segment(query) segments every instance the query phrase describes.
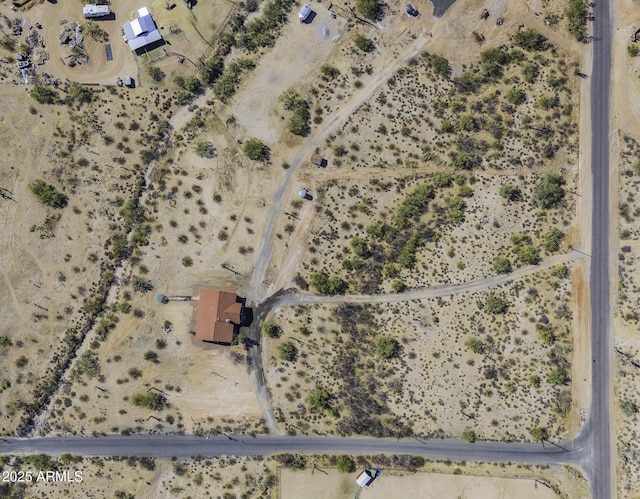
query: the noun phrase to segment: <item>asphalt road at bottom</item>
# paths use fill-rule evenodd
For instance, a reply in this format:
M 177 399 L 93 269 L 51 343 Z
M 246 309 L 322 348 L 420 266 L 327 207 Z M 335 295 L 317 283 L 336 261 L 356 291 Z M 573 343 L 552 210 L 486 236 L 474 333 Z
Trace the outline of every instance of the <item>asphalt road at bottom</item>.
M 372 454 L 382 453 L 419 455 L 432 459 L 469 460 L 491 462 L 513 462 L 555 464 L 580 464 L 584 453 L 590 450 L 587 442 L 578 449 L 569 443 L 567 448 L 559 444 L 481 442 L 471 443 L 450 439 L 423 439 L 349 438 L 318 436 L 263 436 L 254 438 L 237 435 L 217 435 L 209 438 L 203 437 L 172 435 L 147 435 L 125 436 L 116 435 L 100 437 L 57 437 L 18 439 L 0 439 L 0 454 L 45 453 L 53 456 L 68 453 L 89 456 L 129 456 L 165 458 L 174 457 L 183 458 L 199 456 L 212 457 L 225 455 L 246 456 L 263 456 L 282 452 Z

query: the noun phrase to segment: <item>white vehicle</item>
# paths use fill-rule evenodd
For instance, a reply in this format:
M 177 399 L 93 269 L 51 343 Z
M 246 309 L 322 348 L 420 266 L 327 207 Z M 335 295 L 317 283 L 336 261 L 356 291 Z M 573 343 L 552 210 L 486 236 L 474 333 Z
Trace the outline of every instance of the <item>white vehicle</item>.
M 305 22 L 312 12 L 311 8 L 308 4 L 304 4 L 302 8 L 299 13 L 299 18 L 300 22 Z

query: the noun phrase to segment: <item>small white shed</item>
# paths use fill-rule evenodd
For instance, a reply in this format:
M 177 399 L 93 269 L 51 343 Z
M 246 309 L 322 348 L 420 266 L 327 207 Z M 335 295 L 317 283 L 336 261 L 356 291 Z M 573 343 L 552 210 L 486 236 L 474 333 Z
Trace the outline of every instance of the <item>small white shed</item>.
M 375 477 L 370 475 L 368 471 L 369 470 L 364 470 L 356 477 L 356 481 L 360 487 L 364 487 L 369 485 L 374 481 Z

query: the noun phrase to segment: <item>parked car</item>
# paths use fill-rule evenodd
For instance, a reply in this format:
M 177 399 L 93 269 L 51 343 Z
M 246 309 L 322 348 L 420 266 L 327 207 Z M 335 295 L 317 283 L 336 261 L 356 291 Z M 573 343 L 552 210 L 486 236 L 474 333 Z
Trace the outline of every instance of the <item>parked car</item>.
M 407 4 L 405 8 L 405 10 L 409 16 L 413 17 L 417 17 L 419 13 L 418 12 L 412 4 Z
M 20 61 L 24 61 L 27 60 L 27 56 L 20 53 L 16 53 L 15 56 L 16 60 Z
M 299 18 L 300 22 L 305 22 L 312 12 L 311 8 L 308 4 L 304 4 L 302 8 L 299 13 Z
M 17 67 L 20 69 L 24 69 L 28 67 L 30 65 L 29 61 L 21 61 L 17 63 Z

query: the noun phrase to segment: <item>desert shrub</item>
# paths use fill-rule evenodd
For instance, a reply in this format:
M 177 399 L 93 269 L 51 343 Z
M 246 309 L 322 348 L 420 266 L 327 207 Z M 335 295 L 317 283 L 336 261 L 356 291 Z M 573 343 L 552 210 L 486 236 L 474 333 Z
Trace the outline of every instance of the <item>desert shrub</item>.
M 441 171 L 439 172 L 435 172 L 432 176 L 432 181 L 434 186 L 438 188 L 443 188 L 450 187 L 452 183 L 452 179 L 450 174 L 446 172 Z
M 161 82 L 164 78 L 166 76 L 164 72 L 159 68 L 156 66 L 151 65 L 147 67 L 147 71 L 149 75 L 154 82 Z
M 401 279 L 397 279 L 392 282 L 391 286 L 393 290 L 394 291 L 399 293 L 404 291 L 406 288 L 406 284 Z
M 68 199 L 64 194 L 60 192 L 52 185 L 48 184 L 43 179 L 36 179 L 28 185 L 29 189 L 36 197 L 39 201 L 47 206 L 55 208 L 62 208 L 66 206 Z
M 640 47 L 637 46 L 639 45 L 631 44 L 627 46 L 627 51 L 630 57 L 637 57 L 640 53 Z
M 623 401 L 620 401 L 620 408 L 625 416 L 630 417 L 634 415 L 638 412 L 638 408 L 636 404 L 634 402 L 627 400 Z
M 546 251 L 550 252 L 554 252 L 559 249 L 560 243 L 564 236 L 564 234 L 561 230 L 556 227 L 552 227 L 544 236 L 543 241 L 543 246 Z
M 521 262 L 528 265 L 533 265 L 537 264 L 540 260 L 540 251 L 538 247 L 530 244 L 526 244 L 521 246 L 517 246 L 514 250 L 518 257 Z
M 210 142 L 204 140 L 200 140 L 196 142 L 194 149 L 195 153 L 200 157 L 205 158 L 213 158 L 215 154 L 215 150 L 214 145 Z
M 69 88 L 69 93 L 77 103 L 90 103 L 93 99 L 93 91 L 87 87 L 84 86 L 77 83 L 73 83 Z
M 295 361 L 297 357 L 298 351 L 295 345 L 290 341 L 282 341 L 277 348 L 278 357 L 285 361 L 291 362 Z
M 552 268 L 551 273 L 552 276 L 561 279 L 568 277 L 569 273 L 569 269 L 567 266 L 563 265 L 559 265 Z
M 255 161 L 264 161 L 268 160 L 269 156 L 269 149 L 263 142 L 256 138 L 250 138 L 244 143 L 243 147 L 243 151 L 248 158 Z
M 421 215 L 426 212 L 429 202 L 434 196 L 434 190 L 432 186 L 426 183 L 418 186 L 408 195 L 404 198 L 397 210 L 394 219 L 394 224 L 399 228 L 408 228 L 411 224 L 413 219 L 417 218 Z
M 564 184 L 565 186 L 565 181 L 561 174 L 552 172 L 544 176 L 536 186 L 534 189 L 534 199 L 539 206 L 546 209 L 555 207 L 563 201 L 565 195 Z
M 490 294 L 486 299 L 484 305 L 484 310 L 492 314 L 501 314 L 505 312 L 508 307 L 508 303 L 500 295 Z
M 193 264 L 193 260 L 190 256 L 186 256 L 182 258 L 182 262 L 183 266 L 187 267 L 191 267 Z
M 130 400 L 133 405 L 137 407 L 141 407 L 157 411 L 163 410 L 166 404 L 166 398 L 162 394 L 155 391 L 150 392 L 142 393 L 136 393 L 131 396 Z
M 148 361 L 154 363 L 158 363 L 158 353 L 152 350 L 148 350 L 148 351 L 144 353 L 143 358 Z
M 333 412 L 331 405 L 332 397 L 324 388 L 318 387 L 308 394 L 306 401 L 310 407 L 320 411 L 324 411 Z
M 361 34 L 357 34 L 354 38 L 354 43 L 356 47 L 360 50 L 364 52 L 370 52 L 374 50 L 375 46 L 372 40 L 368 39 L 368 38 Z
M 517 201 L 521 199 L 522 194 L 520 189 L 516 186 L 512 184 L 507 182 L 500 187 L 499 192 L 500 196 L 510 201 Z
M 475 353 L 480 354 L 484 352 L 485 347 L 484 343 L 475 336 L 470 336 L 465 342 L 465 346 L 470 350 Z
M 288 130 L 295 135 L 303 137 L 308 135 L 310 130 L 310 114 L 307 103 L 300 99 L 296 104 L 293 110 L 293 114 L 287 125 Z
M 539 388 L 540 386 L 540 380 L 539 376 L 535 375 L 530 375 L 528 379 L 530 385 L 534 388 Z
M 567 21 L 567 26 L 570 33 L 579 41 L 584 41 L 585 37 L 586 29 L 587 7 L 584 0 L 570 0 L 565 10 L 565 14 Z
M 445 78 L 449 78 L 451 72 L 451 68 L 447 59 L 440 55 L 436 55 L 431 58 L 430 64 L 433 69 L 435 74 L 441 77 Z
M 566 384 L 569 380 L 566 370 L 562 367 L 557 367 L 548 373 L 548 378 L 549 382 L 554 385 L 562 385 Z
M 395 339 L 388 336 L 380 336 L 376 338 L 374 345 L 375 354 L 384 359 L 391 359 L 397 355 L 398 347 L 398 343 Z
M 546 51 L 549 47 L 549 43 L 545 37 L 534 29 L 528 29 L 523 31 L 519 31 L 514 35 L 513 40 L 516 45 L 530 52 L 533 51 Z
M 320 69 L 321 72 L 323 76 L 327 77 L 329 79 L 333 79 L 339 76 L 340 75 L 340 71 L 335 67 L 329 64 L 323 64 Z
M 544 95 L 539 98 L 537 102 L 537 106 L 545 110 L 549 110 L 558 106 L 559 104 L 559 97 L 556 95 Z
M 35 99 L 38 103 L 43 104 L 55 104 L 60 102 L 59 96 L 57 91 L 46 85 L 42 84 L 35 84 L 30 92 L 31 97 Z
M 508 102 L 516 106 L 522 104 L 526 101 L 526 94 L 524 90 L 514 87 L 512 87 L 507 93 L 505 97 Z
M 368 19 L 373 20 L 377 18 L 380 13 L 380 5 L 378 0 L 356 0 L 356 10 L 359 14 Z
M 447 206 L 447 211 L 446 215 L 449 222 L 454 224 L 462 222 L 464 218 L 464 209 L 466 208 L 466 204 L 462 197 L 458 196 L 454 196 L 449 199 Z
M 535 427 L 530 430 L 531 437 L 536 441 L 540 442 L 547 439 L 547 431 L 545 428 L 539 427 Z
M 316 271 L 310 275 L 310 285 L 318 291 L 318 293 L 331 295 L 342 294 L 346 291 L 347 285 L 339 276 L 329 276 L 325 271 Z
M 78 376 L 85 376 L 90 379 L 97 377 L 100 373 L 100 367 L 99 360 L 97 354 L 93 351 L 87 351 L 82 354 L 79 358 L 76 365 L 75 369 Z
M 345 455 L 342 455 L 337 458 L 336 465 L 337 471 L 341 473 L 350 473 L 354 472 L 356 468 L 356 464 L 354 460 L 350 457 Z
M 508 273 L 512 271 L 512 266 L 510 261 L 507 257 L 499 255 L 494 259 L 493 263 L 493 267 L 496 272 L 500 274 Z
M 262 333 L 270 338 L 279 338 L 282 333 L 282 329 L 277 325 L 272 323 L 264 322 L 261 327 Z
M 471 429 L 465 429 L 462 433 L 462 440 L 468 443 L 472 443 L 476 442 L 477 438 L 475 431 Z
M 524 80 L 528 83 L 533 83 L 536 79 L 538 75 L 540 70 L 538 65 L 534 63 L 526 62 L 521 65 Z

